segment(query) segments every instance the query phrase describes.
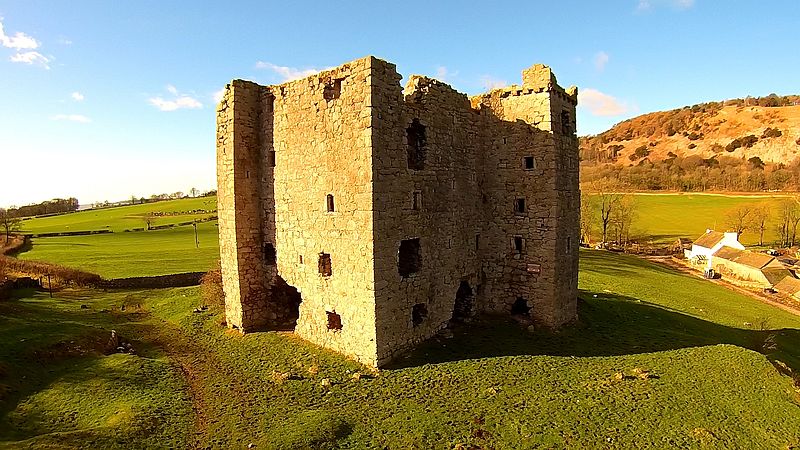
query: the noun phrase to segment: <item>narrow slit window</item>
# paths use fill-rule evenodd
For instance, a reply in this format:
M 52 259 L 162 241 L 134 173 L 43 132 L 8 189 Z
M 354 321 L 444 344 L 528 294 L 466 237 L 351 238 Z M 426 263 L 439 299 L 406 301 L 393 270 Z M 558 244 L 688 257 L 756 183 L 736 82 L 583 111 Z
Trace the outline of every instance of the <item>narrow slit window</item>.
M 332 270 L 331 255 L 323 252 L 319 254 L 319 264 L 318 262 L 319 273 L 323 276 L 327 277 L 332 275 Z
M 560 116 L 561 120 L 562 132 L 565 135 L 572 135 L 573 133 L 571 122 L 571 117 L 569 111 L 562 111 Z
M 275 246 L 271 243 L 265 243 L 264 248 L 264 258 L 266 264 L 271 266 L 276 264 L 276 251 Z
M 422 192 L 420 191 L 415 191 L 412 195 L 412 210 L 420 210 L 422 207 Z
M 514 236 L 512 242 L 513 249 L 515 253 L 519 254 L 523 253 L 524 247 L 524 240 L 522 236 Z
M 480 249 L 480 234 L 476 234 L 475 237 L 475 247 L 476 251 Z
M 269 167 L 275 167 L 276 165 L 276 152 L 274 151 L 269 151 L 268 154 L 268 161 Z
M 525 157 L 524 158 L 524 166 L 526 170 L 532 170 L 536 169 L 536 161 L 534 157 L 532 156 L 527 156 Z
M 414 239 L 402 240 L 399 247 L 398 264 L 398 272 L 403 277 L 407 277 L 419 271 L 421 267 L 421 249 L 419 237 Z
M 426 131 L 425 126 L 420 123 L 419 119 L 415 118 L 407 129 L 407 152 L 408 168 L 414 170 L 421 170 L 425 168 L 426 145 Z
M 526 211 L 526 206 L 525 199 L 523 198 L 516 198 L 514 204 L 514 212 L 517 214 L 524 214 Z
M 412 309 L 412 322 L 415 327 L 420 325 L 424 322 L 427 317 L 428 313 L 427 306 L 422 303 L 418 304 L 415 304 Z
M 304 260 L 303 255 L 299 255 L 299 262 L 301 265 L 304 264 Z
M 326 196 L 326 202 L 327 212 L 334 212 L 335 210 L 334 197 L 331 193 Z
M 327 330 L 339 331 L 343 328 L 341 316 L 335 312 L 326 311 L 327 321 Z

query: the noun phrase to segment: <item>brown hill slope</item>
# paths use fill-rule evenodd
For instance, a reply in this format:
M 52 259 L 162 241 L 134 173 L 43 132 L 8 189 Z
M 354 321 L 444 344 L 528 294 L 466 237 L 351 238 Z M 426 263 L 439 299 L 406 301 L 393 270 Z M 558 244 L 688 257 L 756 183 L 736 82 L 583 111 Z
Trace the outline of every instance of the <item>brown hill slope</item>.
M 586 182 L 599 177 L 614 176 L 638 189 L 714 190 L 755 190 L 796 188 L 800 181 L 800 96 L 772 97 L 742 99 L 702 104 L 669 111 L 650 113 L 627 120 L 598 135 L 581 138 L 582 178 Z M 699 177 L 707 178 L 698 186 Z

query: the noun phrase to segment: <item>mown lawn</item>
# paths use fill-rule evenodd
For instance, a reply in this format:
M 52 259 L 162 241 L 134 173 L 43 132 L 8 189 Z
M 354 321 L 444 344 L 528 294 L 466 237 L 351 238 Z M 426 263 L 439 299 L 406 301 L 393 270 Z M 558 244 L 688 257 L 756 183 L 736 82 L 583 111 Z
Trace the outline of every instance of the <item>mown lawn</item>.
M 98 274 L 105 278 L 116 278 L 161 275 L 175 273 L 209 270 L 219 258 L 218 231 L 216 222 L 204 222 L 197 225 L 199 248 L 195 246 L 194 230 L 192 226 L 186 226 L 143 232 L 117 233 L 82 236 L 54 237 L 32 239 L 31 249 L 18 255 L 20 259 L 38 260 L 50 262 Z
M 121 232 L 127 229 L 146 227 L 143 219 L 147 214 L 155 212 L 184 212 L 196 210 L 202 210 L 211 211 L 216 210 L 216 196 L 162 201 L 142 204 L 83 211 L 55 216 L 24 220 L 21 224 L 21 232 L 26 233 L 39 233 L 100 230 L 108 229 Z M 155 226 L 189 221 L 215 215 L 210 213 L 203 214 L 188 214 L 171 216 L 153 217 L 151 225 Z
M 695 239 L 701 235 L 709 228 L 724 231 L 726 213 L 733 208 L 744 205 L 768 205 L 773 208 L 774 213 L 769 228 L 765 233 L 764 240 L 770 243 L 778 239 L 774 226 L 777 219 L 777 206 L 786 197 L 741 197 L 686 193 L 684 194 L 660 194 L 656 195 L 640 194 L 635 195 L 637 216 L 633 226 L 633 234 L 658 242 L 673 242 L 680 237 Z M 747 231 L 740 238 L 745 245 L 754 245 L 758 243 L 758 232 Z M 599 236 L 599 222 L 595 229 L 595 235 Z
M 0 304 L 0 360 L 7 370 L 0 382 L 13 388 L 0 405 L 0 441 L 12 448 L 29 444 L 58 443 L 68 447 L 91 441 L 101 446 L 117 442 L 123 447 L 174 446 L 284 448 L 507 448 L 783 448 L 800 445 L 800 398 L 790 379 L 776 372 L 769 360 L 781 360 L 798 369 L 800 318 L 722 288 L 634 258 L 603 252 L 582 252 L 580 321 L 556 334 L 541 330 L 530 334 L 511 320 L 496 318 L 456 329 L 454 338 L 436 338 L 376 377 L 364 367 L 282 333 L 256 333 L 240 336 L 221 327 L 222 316 L 214 311 L 191 312 L 201 302 L 196 288 L 127 292 L 65 292 L 53 301 L 40 294 Z M 112 327 L 136 342 L 142 356 L 75 356 L 58 359 L 30 357 L 56 344 Z M 78 393 L 97 391 L 92 402 L 80 401 Z M 152 434 L 143 431 L 142 423 L 152 426 Z

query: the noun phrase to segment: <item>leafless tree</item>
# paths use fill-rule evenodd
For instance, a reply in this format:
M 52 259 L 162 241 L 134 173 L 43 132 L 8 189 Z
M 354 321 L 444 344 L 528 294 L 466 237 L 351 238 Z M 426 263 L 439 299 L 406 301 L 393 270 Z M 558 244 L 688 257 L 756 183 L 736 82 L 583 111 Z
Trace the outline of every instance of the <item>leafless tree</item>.
M 771 210 L 769 206 L 761 204 L 753 206 L 752 213 L 753 217 L 752 221 L 754 229 L 759 231 L 759 246 L 763 246 L 763 237 L 770 219 L 771 214 Z
M 596 216 L 594 197 L 586 193 L 582 193 L 580 203 L 580 223 L 581 243 L 589 244 L 591 240 L 591 236 L 594 229 L 594 223 Z
M 728 230 L 735 231 L 737 234 L 737 238 L 741 236 L 744 231 L 748 230 L 752 227 L 753 213 L 753 209 L 752 205 L 741 205 L 728 210 L 725 214 L 725 225 Z
M 794 246 L 797 238 L 797 228 L 800 223 L 800 207 L 795 199 L 787 199 L 781 202 L 777 210 L 778 214 L 778 223 L 776 226 L 780 239 L 781 246 Z
M 607 242 L 609 228 L 612 223 L 613 215 L 618 207 L 624 195 L 620 192 L 621 190 L 617 184 L 608 180 L 597 180 L 586 187 L 587 194 L 594 195 L 595 208 L 600 210 L 600 222 L 602 234 L 602 245 Z
M 11 232 L 18 231 L 20 228 L 21 219 L 17 217 L 9 210 L 0 208 L 0 227 L 4 230 L 6 242 L 10 239 Z
M 197 188 L 193 187 L 190 189 L 190 193 L 191 197 L 197 197 L 198 193 L 199 195 L 199 191 Z
M 614 211 L 611 217 L 611 222 L 615 232 L 617 244 L 625 246 L 629 243 L 632 225 L 637 215 L 636 208 L 637 205 L 634 196 L 629 194 L 623 194 Z

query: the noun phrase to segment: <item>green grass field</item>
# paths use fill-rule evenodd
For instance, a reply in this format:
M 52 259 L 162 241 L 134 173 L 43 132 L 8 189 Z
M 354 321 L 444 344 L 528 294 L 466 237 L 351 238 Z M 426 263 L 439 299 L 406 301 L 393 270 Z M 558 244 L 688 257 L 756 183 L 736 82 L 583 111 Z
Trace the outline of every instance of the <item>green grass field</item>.
M 77 231 L 87 231 L 109 229 L 115 231 L 121 231 L 134 228 L 145 228 L 145 223 L 143 219 L 147 214 L 155 212 L 180 212 L 197 210 L 216 211 L 216 196 L 163 201 L 141 204 L 83 211 L 55 216 L 29 219 L 22 222 L 21 231 L 25 233 L 39 233 Z M 186 214 L 175 216 L 154 217 L 151 224 L 153 226 L 184 222 L 207 217 L 215 214 Z
M 98 274 L 107 279 L 128 277 L 161 275 L 175 273 L 209 270 L 219 258 L 218 233 L 216 221 L 200 223 L 197 227 L 200 246 L 196 249 L 194 231 L 192 225 L 153 231 L 80 236 L 33 238 L 31 250 L 18 255 L 19 259 L 39 260 L 51 262 Z
M 768 205 L 777 211 L 777 205 L 786 197 L 741 197 L 687 193 L 683 194 L 636 194 L 637 216 L 633 226 L 633 234 L 657 242 L 673 242 L 680 237 L 695 239 L 704 233 L 708 228 L 725 232 L 725 213 L 731 209 L 743 205 Z M 758 241 L 758 231 L 746 231 L 740 238 L 745 245 L 756 245 Z M 777 240 L 775 225 L 776 217 L 772 217 L 772 222 L 764 236 L 765 244 Z M 599 222 L 595 227 L 594 235 L 599 236 Z
M 717 286 L 632 257 L 597 251 L 581 252 L 579 323 L 554 334 L 541 329 L 531 334 L 512 321 L 496 318 L 456 329 L 454 338 L 433 339 L 390 369 L 355 381 L 351 375 L 364 367 L 282 333 L 257 333 L 240 336 L 219 326 L 223 316 L 216 312 L 192 313 L 200 301 L 197 288 L 126 292 L 64 291 L 55 299 L 30 293 L 17 300 L 0 303 L 0 384 L 7 386 L 0 401 L 0 446 L 185 447 L 241 448 L 253 443 L 258 448 L 475 448 L 787 448 L 800 445 L 800 398 L 788 377 L 780 375 L 768 361 L 777 359 L 800 369 L 800 318 Z M 134 342 L 141 356 L 82 354 L 72 348 L 89 348 L 112 327 Z M 323 378 L 331 380 L 330 388 L 320 385 Z M 651 377 L 635 376 L 647 369 Z

